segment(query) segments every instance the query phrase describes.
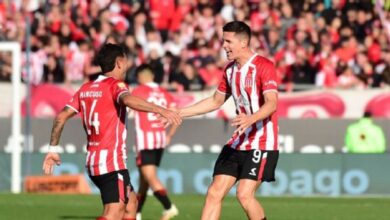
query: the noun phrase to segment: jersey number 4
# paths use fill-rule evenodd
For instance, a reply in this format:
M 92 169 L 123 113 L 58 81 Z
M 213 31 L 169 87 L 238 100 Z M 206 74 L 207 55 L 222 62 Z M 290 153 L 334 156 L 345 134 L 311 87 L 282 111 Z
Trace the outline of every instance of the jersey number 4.
M 96 135 L 99 135 L 99 127 L 100 125 L 98 112 L 94 112 L 97 102 L 97 101 L 98 100 L 94 99 L 91 106 L 88 117 L 87 119 L 87 114 L 86 105 L 85 101 L 81 101 L 84 113 L 84 117 L 83 119 L 85 126 L 87 130 L 88 135 L 91 135 L 92 133 L 92 129 L 94 130 Z

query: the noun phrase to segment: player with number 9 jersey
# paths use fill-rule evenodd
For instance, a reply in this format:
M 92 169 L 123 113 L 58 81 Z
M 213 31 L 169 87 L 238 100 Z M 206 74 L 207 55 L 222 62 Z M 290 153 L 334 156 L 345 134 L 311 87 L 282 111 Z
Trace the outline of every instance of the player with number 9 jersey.
M 119 97 L 124 93 L 129 93 L 127 86 L 122 82 L 111 77 L 101 75 L 97 80 L 84 84 L 76 93 L 67 105 L 77 112 L 81 113 L 84 129 L 87 135 L 87 158 L 86 165 L 88 172 L 91 176 L 100 175 L 119 170 L 126 169 L 126 162 L 127 154 L 125 144 L 127 134 L 126 123 L 126 106 L 119 103 Z

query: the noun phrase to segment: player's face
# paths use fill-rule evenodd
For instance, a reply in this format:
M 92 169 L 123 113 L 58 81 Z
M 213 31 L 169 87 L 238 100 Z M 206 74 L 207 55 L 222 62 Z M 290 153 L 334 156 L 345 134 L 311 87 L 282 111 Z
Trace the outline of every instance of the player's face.
M 233 32 L 223 32 L 223 45 L 222 45 L 226 53 L 228 61 L 229 60 L 234 60 L 238 58 L 243 48 L 244 43 L 242 39 Z

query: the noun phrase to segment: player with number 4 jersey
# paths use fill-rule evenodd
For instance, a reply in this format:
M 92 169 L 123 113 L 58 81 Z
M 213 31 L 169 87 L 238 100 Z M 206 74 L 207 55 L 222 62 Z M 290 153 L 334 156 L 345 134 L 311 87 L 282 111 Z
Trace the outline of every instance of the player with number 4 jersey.
M 119 97 L 123 94 L 129 92 L 126 84 L 111 77 L 100 75 L 96 80 L 85 84 L 78 90 L 71 100 L 66 106 L 74 110 L 75 112 L 80 113 L 85 131 L 87 136 L 87 154 L 86 167 L 89 175 L 93 176 L 102 175 L 116 170 L 126 169 L 126 161 L 127 155 L 125 143 L 127 134 L 126 125 L 126 106 L 120 104 Z M 112 109 L 112 111 L 107 111 L 107 109 Z

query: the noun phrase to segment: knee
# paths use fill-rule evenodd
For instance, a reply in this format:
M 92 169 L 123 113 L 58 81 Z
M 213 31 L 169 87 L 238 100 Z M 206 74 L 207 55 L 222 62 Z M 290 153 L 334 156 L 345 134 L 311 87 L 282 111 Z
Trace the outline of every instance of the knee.
M 207 195 L 207 199 L 215 201 L 221 201 L 224 197 L 224 192 L 223 194 L 222 190 L 219 190 L 215 187 L 210 187 L 208 190 Z
M 239 201 L 242 205 L 246 205 L 252 198 L 254 196 L 247 192 L 249 191 L 241 190 L 237 190 L 236 196 Z

